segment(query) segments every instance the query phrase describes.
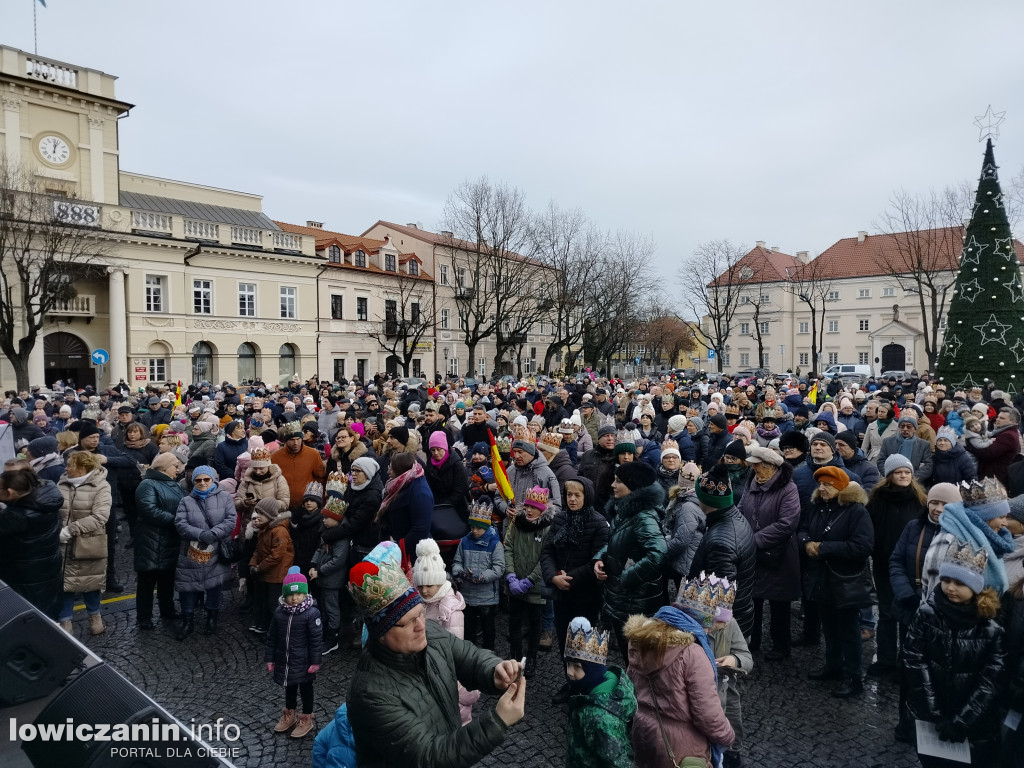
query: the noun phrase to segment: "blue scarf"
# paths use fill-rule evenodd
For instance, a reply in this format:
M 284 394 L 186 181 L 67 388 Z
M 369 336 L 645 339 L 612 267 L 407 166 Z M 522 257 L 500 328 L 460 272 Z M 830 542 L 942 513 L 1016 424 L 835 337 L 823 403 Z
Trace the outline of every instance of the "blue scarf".
M 1012 535 L 1005 528 L 998 532 L 993 531 L 983 519 L 961 503 L 952 503 L 945 506 L 939 521 L 942 531 L 950 533 L 960 541 L 969 542 L 976 548 L 984 548 L 988 557 L 985 574 L 985 585 L 992 587 L 1001 595 L 1008 589 L 1008 578 L 1002 558 L 1014 551 Z
M 661 608 L 654 614 L 654 618 L 664 622 L 682 631 L 691 633 L 701 646 L 709 659 L 715 677 L 716 687 L 718 680 L 717 666 L 707 633 L 702 625 L 690 615 L 673 606 L 666 606 Z M 717 744 L 711 744 L 712 760 L 712 765 L 718 766 L 722 764 L 725 746 Z

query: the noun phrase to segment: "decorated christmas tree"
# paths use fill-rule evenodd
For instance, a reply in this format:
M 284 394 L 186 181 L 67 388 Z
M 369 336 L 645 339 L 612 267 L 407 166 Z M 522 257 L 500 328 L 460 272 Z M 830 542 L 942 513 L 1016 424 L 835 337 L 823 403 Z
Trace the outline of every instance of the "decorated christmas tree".
M 971 219 L 966 231 L 959 269 L 948 314 L 947 329 L 937 365 L 937 374 L 940 380 L 960 390 L 995 382 L 996 387 L 1012 394 L 1017 392 L 1024 381 L 1024 295 L 1019 264 L 1005 208 L 1005 201 L 998 180 L 991 136 L 988 140 Z

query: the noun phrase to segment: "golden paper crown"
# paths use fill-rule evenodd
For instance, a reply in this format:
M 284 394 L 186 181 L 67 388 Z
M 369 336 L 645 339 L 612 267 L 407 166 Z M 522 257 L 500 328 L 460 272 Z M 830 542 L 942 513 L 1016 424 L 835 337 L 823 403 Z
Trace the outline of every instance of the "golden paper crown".
M 968 542 L 953 541 L 947 551 L 943 562 L 961 566 L 971 572 L 983 577 L 987 564 L 987 551 L 983 548 L 975 550 L 972 544 Z
M 506 436 L 507 437 L 502 437 L 496 438 L 495 442 L 500 454 L 509 454 L 511 451 L 512 442 L 511 438 Z
M 524 503 L 542 510 L 546 508 L 549 498 L 550 493 L 548 489 L 543 487 L 535 486 L 527 491 Z
M 322 510 L 322 515 L 339 521 L 343 520 L 349 504 L 340 498 L 335 496 L 331 496 Z
M 1008 502 L 1008 496 L 1005 488 L 997 479 L 989 477 L 982 480 L 973 480 L 969 482 L 961 482 L 959 489 L 965 507 L 976 507 L 1001 502 Z
M 686 581 L 680 589 L 675 602 L 678 607 L 701 621 L 705 628 L 710 628 L 714 621 L 716 612 L 723 609 L 731 612 L 735 599 L 735 585 L 724 578 L 720 579 L 713 574 L 707 576 L 702 571 L 698 578 Z
M 343 496 L 348 486 L 346 475 L 338 471 L 330 472 L 325 488 L 328 496 Z
M 487 501 L 481 500 L 477 500 L 470 505 L 468 517 L 468 521 L 470 525 L 476 524 L 490 526 L 492 522 L 492 507 Z
M 541 438 L 539 446 L 543 448 L 545 447 L 557 453 L 560 449 L 562 441 L 562 435 L 557 432 L 546 432 Z
M 361 582 L 350 581 L 349 590 L 357 605 L 364 616 L 373 616 L 379 614 L 393 602 L 414 589 L 399 566 L 384 561 L 373 567 L 364 567 L 373 565 L 365 562 L 359 564 L 351 570 L 353 575 L 362 574 Z
M 298 436 L 301 432 L 301 423 L 297 420 L 283 422 L 277 431 L 278 437 L 283 441 L 293 437 Z
M 253 450 L 250 455 L 251 461 L 271 461 L 271 452 L 262 446 Z
M 610 633 L 606 630 L 602 631 L 592 628 L 587 620 L 574 619 L 567 631 L 564 658 L 606 665 L 609 652 L 609 645 Z

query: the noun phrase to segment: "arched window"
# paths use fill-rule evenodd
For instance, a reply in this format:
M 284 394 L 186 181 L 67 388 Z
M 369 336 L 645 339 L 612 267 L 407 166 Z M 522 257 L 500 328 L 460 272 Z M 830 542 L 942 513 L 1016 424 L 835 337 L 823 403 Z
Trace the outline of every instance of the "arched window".
M 328 250 L 329 258 L 329 263 L 341 263 L 341 250 L 339 246 L 335 245 L 331 245 Z
M 408 273 L 413 276 L 417 276 L 419 273 L 419 269 L 418 262 L 414 259 L 410 259 L 408 263 Z
M 237 350 L 238 362 L 237 368 L 238 374 L 238 384 L 255 380 L 256 376 L 256 352 L 255 348 L 252 344 L 245 342 L 240 345 Z
M 198 383 L 204 381 L 210 381 L 213 376 L 212 368 L 213 358 L 213 351 L 211 346 L 207 342 L 201 341 L 195 344 L 192 350 L 192 379 L 193 383 Z
M 297 372 L 296 367 L 296 354 L 294 345 L 287 343 L 282 345 L 279 350 L 279 384 L 287 384 Z
M 366 267 L 366 255 L 364 251 L 360 250 L 356 250 L 354 254 L 354 265 L 358 267 Z

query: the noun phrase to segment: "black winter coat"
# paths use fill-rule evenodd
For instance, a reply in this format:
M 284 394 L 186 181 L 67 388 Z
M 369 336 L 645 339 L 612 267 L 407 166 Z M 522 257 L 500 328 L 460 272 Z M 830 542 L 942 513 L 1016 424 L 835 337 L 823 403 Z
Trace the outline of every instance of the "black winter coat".
M 577 513 L 571 512 L 563 501 L 563 507 L 554 517 L 542 548 L 540 559 L 545 583 L 551 586 L 554 598 L 567 604 L 583 604 L 600 606 L 602 598 L 602 584 L 597 581 L 593 568 L 594 557 L 608 542 L 610 527 L 608 521 L 593 506 L 595 496 L 592 484 L 586 478 L 575 480 L 584 485 L 584 508 Z M 578 515 L 584 516 L 581 540 L 579 544 L 573 544 L 560 532 L 567 524 L 569 515 Z M 564 591 L 552 586 L 552 579 L 562 571 L 572 577 L 569 589 Z
M 147 408 L 140 413 L 138 421 L 151 429 L 158 424 L 169 424 L 173 413 L 169 409 L 163 408 L 159 408 L 156 412 Z
M 725 429 L 717 433 L 713 434 L 708 431 L 708 442 L 703 462 L 701 466 L 705 471 L 715 464 L 719 462 L 728 444 L 731 440 L 731 436 Z
M 0 513 L 0 579 L 50 618 L 57 619 L 63 596 L 63 579 L 59 536 L 61 525 L 62 494 L 54 483 L 44 480 L 30 495 L 11 502 Z
M 943 451 L 935 450 L 932 456 L 933 463 L 931 476 L 927 482 L 929 487 L 938 483 L 945 482 L 958 484 L 962 481 L 969 481 L 977 478 L 977 465 L 973 457 L 960 444 L 954 444 L 949 451 Z
M 595 492 L 597 510 L 605 510 L 608 501 L 611 497 L 611 485 L 614 479 L 615 457 L 613 450 L 607 450 L 595 444 L 594 448 L 584 453 L 580 461 L 578 472 L 579 476 L 589 479 L 593 484 Z
M 238 440 L 227 438 L 215 447 L 213 461 L 213 466 L 220 480 L 234 478 L 237 459 L 241 454 L 248 452 L 248 439 L 244 437 Z
M 898 621 L 905 625 L 909 625 L 923 597 L 919 579 L 922 578 L 925 558 L 933 539 L 940 531 L 940 524 L 931 522 L 926 509 L 919 518 L 908 523 L 896 544 L 888 563 L 890 582 L 894 597 L 893 612 Z
M 162 472 L 149 469 L 135 491 L 134 500 L 138 516 L 136 523 L 133 551 L 135 571 L 172 570 L 176 567 L 180 549 L 180 538 L 175 527 L 175 515 L 184 493 L 179 483 Z
M 807 542 L 820 542 L 818 558 L 805 557 L 803 573 L 803 594 L 806 599 L 836 605 L 832 589 L 837 577 L 861 576 L 873 549 L 874 535 L 871 519 L 865 506 L 867 495 L 858 484 L 851 482 L 836 498 L 825 501 L 815 490 L 809 508 L 802 513 L 797 536 L 801 552 L 805 552 Z M 871 601 L 865 587 L 862 594 L 852 596 L 859 607 L 870 605 Z M 858 580 L 863 585 L 864 578 Z
M 435 506 L 450 505 L 454 507 L 463 521 L 468 521 L 468 512 L 469 476 L 461 457 L 454 450 L 450 450 L 444 462 L 439 468 L 428 458 L 425 470 L 425 476 L 433 494 Z
M 950 721 L 962 731 L 962 738 L 970 738 L 972 748 L 991 749 L 1000 736 L 1002 694 L 1006 658 L 1004 629 L 994 620 L 969 615 L 952 605 L 937 586 L 918 610 L 908 630 L 904 650 L 904 661 L 910 713 L 917 719 L 933 722 Z
M 707 427 L 703 427 L 690 437 L 693 447 L 694 454 L 693 461 L 702 469 L 711 467 L 704 462 L 709 453 L 711 439 Z
M 889 580 L 889 561 L 904 530 L 910 522 L 915 520 L 928 511 L 918 500 L 911 487 L 886 486 L 876 488 L 866 505 L 870 516 L 874 532 L 874 541 L 872 562 L 875 579 L 887 584 Z
M 381 474 L 379 471 L 362 490 L 357 490 L 350 483 L 343 499 L 349 504 L 344 518 L 340 525 L 328 530 L 323 537 L 326 542 L 350 538 L 352 542 L 353 547 L 363 551 L 363 556 L 373 549 L 381 540 L 380 528 L 374 521 L 382 500 L 384 486 Z
M 274 680 L 278 685 L 285 686 L 314 681 L 315 675 L 307 671 L 309 666 L 322 664 L 323 634 L 322 619 L 313 599 L 307 595 L 306 601 L 299 606 L 302 610 L 290 612 L 285 605 L 279 604 L 272 618 L 265 649 L 264 661 L 274 663 Z
M 303 574 L 308 573 L 313 555 L 320 542 L 319 534 L 322 517 L 320 510 L 312 512 L 305 509 L 304 505 L 300 504 L 292 514 L 289 526 L 289 531 L 293 546 L 293 564 L 299 566 Z
M 571 459 L 563 447 L 549 462 L 549 467 L 555 475 L 564 498 L 564 490 L 566 481 L 579 479 L 577 472 L 573 467 Z
M 753 531 L 747 521 L 734 505 L 724 509 L 706 512 L 706 529 L 694 557 L 689 574 L 690 578 L 698 577 L 702 572 L 728 578 L 731 584 L 739 582 L 732 614 L 746 637 L 752 633 L 754 621 L 753 592 L 756 561 L 756 546 Z
M 1004 628 L 1006 635 L 1007 662 L 1006 667 L 1009 684 L 1006 694 L 1005 707 L 1024 713 L 1024 599 L 1019 590 L 1012 589 L 1002 596 L 999 622 Z

